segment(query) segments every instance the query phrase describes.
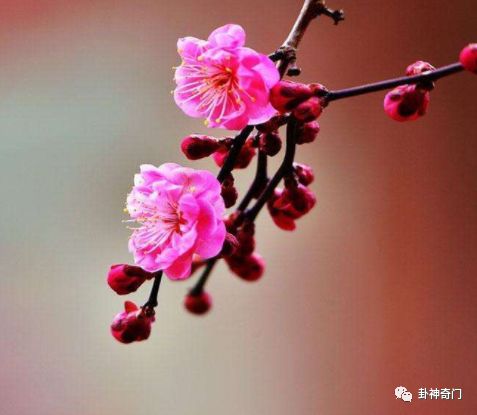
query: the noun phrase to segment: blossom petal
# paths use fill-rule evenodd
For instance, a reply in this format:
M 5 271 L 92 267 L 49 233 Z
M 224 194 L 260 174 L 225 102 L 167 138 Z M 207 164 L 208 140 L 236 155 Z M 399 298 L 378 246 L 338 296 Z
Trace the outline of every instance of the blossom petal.
M 244 29 L 240 25 L 234 24 L 228 24 L 214 30 L 209 36 L 208 41 L 212 47 L 231 48 L 235 48 L 243 46 L 245 43 L 246 35 Z

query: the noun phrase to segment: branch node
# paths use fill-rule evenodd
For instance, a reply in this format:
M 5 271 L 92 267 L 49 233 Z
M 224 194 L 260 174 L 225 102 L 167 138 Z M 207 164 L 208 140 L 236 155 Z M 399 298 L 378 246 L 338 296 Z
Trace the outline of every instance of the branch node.
M 296 65 L 296 61 L 292 61 L 288 70 L 287 71 L 287 75 L 291 77 L 298 76 L 301 74 L 301 68 Z
M 322 15 L 328 16 L 330 18 L 334 21 L 334 25 L 338 25 L 339 22 L 345 20 L 345 14 L 343 10 L 342 9 L 334 10 L 327 7 L 326 6 L 324 1 L 322 1 L 317 4 L 318 7 L 316 12 L 317 16 Z

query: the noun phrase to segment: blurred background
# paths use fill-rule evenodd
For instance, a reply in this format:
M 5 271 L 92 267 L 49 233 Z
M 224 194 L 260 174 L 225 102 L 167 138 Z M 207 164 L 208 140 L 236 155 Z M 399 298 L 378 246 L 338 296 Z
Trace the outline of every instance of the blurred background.
M 206 132 L 200 120 L 188 119 L 175 105 L 170 94 L 178 38 L 187 35 L 205 38 L 215 28 L 229 22 L 239 23 L 247 30 L 248 45 L 264 53 L 272 52 L 285 38 L 301 6 L 301 1 L 211 0 L 195 1 L 119 0 L 0 0 L 0 180 L 1 190 L 0 251 L 1 270 L 0 413 L 8 415 L 144 415 L 152 413 L 174 415 L 405 414 L 470 414 L 477 409 L 477 304 L 477 172 L 477 77 L 466 72 L 440 81 L 432 95 L 428 116 L 411 123 L 396 123 L 387 118 L 382 109 L 383 92 L 330 104 L 320 119 L 322 130 L 316 143 L 299 148 L 297 160 L 313 165 L 317 179 L 312 186 L 320 201 L 292 234 L 278 230 L 264 211 L 258 222 L 258 249 L 269 263 L 265 277 L 255 284 L 238 280 L 221 264 L 214 273 L 209 287 L 214 299 L 214 310 L 205 318 L 190 316 L 182 307 L 183 296 L 194 281 L 163 283 L 157 317 L 150 340 L 124 347 L 110 336 L 109 323 L 125 301 L 110 290 L 104 279 L 111 263 L 132 262 L 127 249 L 128 231 L 122 221 L 125 198 L 140 164 L 172 161 L 191 165 L 180 152 L 179 139 L 192 132 Z M 298 51 L 303 82 L 319 81 L 332 89 L 403 75 L 407 65 L 421 58 L 437 66 L 452 63 L 465 43 L 477 41 L 475 1 L 371 1 L 329 0 L 329 7 L 345 8 L 347 20 L 336 28 L 327 18 L 314 22 Z M 428 401 L 416 399 L 418 388 L 462 388 L 463 400 Z M 394 398 L 394 388 L 403 385 L 415 395 L 410 405 Z M 235 176 L 242 190 L 250 180 L 253 169 Z M 143 303 L 150 290 L 146 287 L 128 298 Z M 217 170 L 209 159 L 193 166 Z

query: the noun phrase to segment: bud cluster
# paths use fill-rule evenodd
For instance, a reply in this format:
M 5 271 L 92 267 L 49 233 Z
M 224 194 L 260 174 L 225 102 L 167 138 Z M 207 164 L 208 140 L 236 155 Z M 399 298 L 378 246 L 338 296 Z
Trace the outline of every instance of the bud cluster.
M 300 164 L 294 163 L 294 176 L 286 178 L 284 189 L 279 188 L 275 189 L 273 196 L 268 200 L 267 205 L 268 210 L 275 224 L 282 229 L 290 231 L 296 229 L 295 221 L 308 213 L 316 205 L 316 198 L 312 191 L 307 187 L 314 179 L 312 168 L 304 164 Z
M 263 274 L 265 267 L 265 261 L 259 254 L 255 252 L 255 224 L 252 222 L 245 222 L 239 226 L 236 225 L 236 215 L 231 214 L 226 222 L 227 229 L 230 235 L 233 235 L 234 241 L 232 249 L 222 254 L 226 262 L 232 272 L 242 279 L 249 282 L 258 280 Z
M 196 160 L 211 156 L 211 154 L 218 167 L 222 167 L 228 156 L 231 147 L 233 143 L 233 139 L 229 137 L 225 138 L 217 138 L 206 135 L 193 134 L 183 138 L 181 145 L 181 149 L 184 155 L 190 160 Z M 253 138 L 249 137 L 242 147 L 239 154 L 234 163 L 233 169 L 244 169 L 249 165 L 256 153 L 255 144 Z
M 310 122 L 316 120 L 321 114 L 326 104 L 326 97 L 328 90 L 322 85 L 317 83 L 309 84 L 304 84 L 286 80 L 282 80 L 275 85 L 271 90 L 270 95 L 270 102 L 277 111 L 282 114 L 290 113 L 298 120 L 304 122 Z

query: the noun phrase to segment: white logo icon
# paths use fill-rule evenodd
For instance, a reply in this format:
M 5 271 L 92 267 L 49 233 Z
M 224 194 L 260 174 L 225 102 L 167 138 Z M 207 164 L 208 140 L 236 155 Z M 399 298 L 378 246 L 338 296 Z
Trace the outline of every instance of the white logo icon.
M 407 390 L 404 386 L 399 386 L 395 388 L 395 393 L 396 399 L 401 399 L 406 402 L 411 402 L 412 400 L 412 393 L 408 391 Z

